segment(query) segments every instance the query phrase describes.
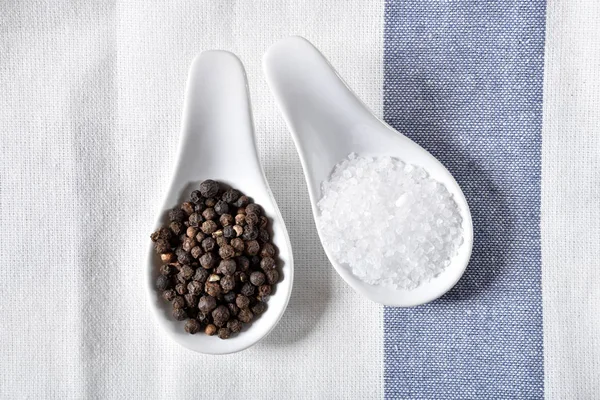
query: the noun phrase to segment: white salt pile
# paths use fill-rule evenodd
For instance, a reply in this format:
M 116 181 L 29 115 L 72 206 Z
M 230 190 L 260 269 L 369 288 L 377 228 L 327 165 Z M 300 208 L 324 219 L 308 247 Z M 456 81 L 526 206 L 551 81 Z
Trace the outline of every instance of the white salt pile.
M 320 215 L 317 221 L 324 244 L 338 263 L 348 265 L 356 276 L 367 283 L 402 289 L 414 289 L 421 283 L 430 280 L 445 269 L 463 241 L 460 215 L 457 205 L 444 185 L 430 178 L 424 169 L 406 164 L 390 157 L 360 157 L 353 153 L 336 166 L 328 181 L 322 183 L 322 197 L 318 203 Z

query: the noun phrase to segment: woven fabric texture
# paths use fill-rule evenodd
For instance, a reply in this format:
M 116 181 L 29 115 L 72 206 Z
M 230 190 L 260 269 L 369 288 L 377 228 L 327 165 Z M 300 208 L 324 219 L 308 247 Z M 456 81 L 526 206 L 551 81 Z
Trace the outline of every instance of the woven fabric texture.
M 269 45 L 290 34 L 302 34 L 319 46 L 362 98 L 380 114 L 382 107 L 383 3 L 367 1 L 322 2 L 318 1 L 194 1 L 172 2 L 136 1 L 82 2 L 40 0 L 5 2 L 0 6 L 0 128 L 2 156 L 0 160 L 1 281 L 0 330 L 0 398 L 161 398 L 272 398 L 382 398 L 383 349 L 382 308 L 356 295 L 331 268 L 317 238 L 298 156 L 262 74 L 261 57 Z M 294 245 L 295 271 L 294 289 L 287 312 L 275 330 L 263 342 L 239 354 L 222 357 L 201 356 L 179 347 L 160 331 L 146 303 L 144 274 L 149 235 L 169 181 L 177 148 L 184 89 L 190 62 L 198 52 L 209 49 L 226 49 L 239 55 L 247 69 L 261 159 Z
M 541 280 L 540 227 L 540 171 L 545 1 L 506 1 L 497 3 L 470 1 L 453 2 L 423 1 L 416 3 L 389 1 L 386 5 L 384 111 L 386 121 L 427 149 L 447 166 L 463 189 L 472 213 L 475 237 L 472 257 L 464 276 L 450 292 L 438 300 L 414 309 L 386 308 L 384 321 L 385 339 L 385 394 L 389 398 L 490 399 L 500 398 L 523 399 L 542 398 L 544 385 Z
M 497 399 L 596 399 L 600 392 L 600 210 L 600 3 L 596 0 L 503 1 L 427 0 L 416 2 L 394 0 L 144 1 L 6 0 L 0 6 L 0 353 L 0 398 L 101 399 L 236 398 L 267 399 Z M 316 236 L 299 159 L 262 74 L 261 56 L 270 44 L 289 34 L 303 35 L 320 48 L 347 83 L 379 116 L 438 156 L 459 181 L 472 208 L 476 233 L 473 259 L 463 279 L 447 296 L 427 306 L 400 310 L 383 308 L 356 295 L 331 268 Z M 176 153 L 185 82 L 190 61 L 200 50 L 226 49 L 239 55 L 247 70 L 261 160 L 293 242 L 296 278 L 289 308 L 277 328 L 261 343 L 237 355 L 212 357 L 191 353 L 169 340 L 154 321 L 145 297 L 144 274 L 148 237 L 168 184 Z
M 544 333 L 545 389 L 547 399 L 596 399 L 600 397 L 600 294 L 600 42 L 600 2 L 592 0 L 563 1 L 549 0 L 547 10 L 542 157 L 542 226 Z

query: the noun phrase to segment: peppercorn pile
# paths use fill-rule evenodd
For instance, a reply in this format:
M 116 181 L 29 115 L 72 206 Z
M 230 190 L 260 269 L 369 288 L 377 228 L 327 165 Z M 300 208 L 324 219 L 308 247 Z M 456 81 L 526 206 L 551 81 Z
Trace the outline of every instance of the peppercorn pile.
M 267 216 L 262 215 L 261 207 L 235 189 L 224 190 L 214 179 L 201 182 L 199 189 L 192 192 L 190 201 L 183 203 L 169 212 L 170 225 L 162 227 L 150 236 L 163 263 L 156 281 L 156 287 L 165 301 L 171 302 L 173 309 L 173 317 L 180 322 L 186 320 L 185 331 L 194 335 L 202 330 L 209 335 L 217 335 L 222 339 L 228 339 L 231 334 L 240 332 L 243 323 L 249 323 L 258 315 L 264 312 L 273 287 L 280 278 L 276 266 L 276 248 L 270 241 Z

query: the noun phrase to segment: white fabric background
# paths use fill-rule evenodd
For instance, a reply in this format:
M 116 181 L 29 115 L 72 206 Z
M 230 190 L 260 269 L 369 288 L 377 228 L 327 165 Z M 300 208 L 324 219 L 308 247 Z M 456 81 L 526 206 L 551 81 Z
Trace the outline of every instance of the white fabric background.
M 323 2 L 317 0 L 257 2 L 252 1 L 116 2 L 3 1 L 0 13 L 0 129 L 2 157 L 0 161 L 0 298 L 0 398 L 381 398 L 383 394 L 382 308 L 356 295 L 329 266 L 315 233 L 299 159 L 261 73 L 261 57 L 268 46 L 287 34 L 302 34 L 319 46 L 358 94 L 380 114 L 382 107 L 383 2 L 362 0 Z M 148 235 L 166 189 L 176 152 L 184 87 L 189 64 L 196 53 L 215 47 L 236 52 L 246 65 L 252 96 L 261 159 L 294 243 L 296 272 L 294 289 L 289 307 L 278 327 L 260 344 L 239 354 L 222 357 L 200 356 L 181 348 L 162 334 L 149 311 L 143 288 Z
M 378 113 L 382 108 L 383 1 L 360 0 L 327 2 L 313 0 L 258 2 L 249 1 L 119 2 L 11 1 L 0 4 L 0 298 L 0 398 L 196 398 L 200 397 L 261 398 L 381 398 L 383 390 L 382 309 L 354 295 L 328 266 L 314 231 L 298 158 L 260 71 L 260 58 L 267 46 L 286 34 L 303 34 L 320 47 L 352 87 Z M 240 354 L 216 358 L 192 354 L 168 340 L 153 321 L 143 293 L 143 272 L 148 233 L 168 182 L 178 138 L 183 91 L 188 65 L 197 51 L 218 47 L 236 52 L 246 65 L 251 88 L 261 158 L 293 239 L 296 264 L 295 288 L 287 313 L 275 331 L 259 345 Z M 596 398 L 600 392 L 600 219 L 600 4 L 595 0 L 548 0 L 544 96 L 542 220 L 543 279 L 546 395 L 549 399 Z
M 600 3 L 596 0 L 549 0 L 547 6 L 542 163 L 542 231 L 545 382 L 546 397 L 550 399 L 596 399 L 600 397 L 600 123 Z

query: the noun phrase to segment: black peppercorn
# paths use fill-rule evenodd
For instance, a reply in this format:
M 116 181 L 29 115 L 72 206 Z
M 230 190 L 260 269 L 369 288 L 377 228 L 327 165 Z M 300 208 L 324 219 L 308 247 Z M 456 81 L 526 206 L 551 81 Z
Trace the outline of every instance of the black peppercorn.
M 163 291 L 162 295 L 163 299 L 170 302 L 171 301 L 175 298 L 177 294 L 176 294 L 175 290 L 171 289 L 166 289 L 168 290 Z
M 246 308 L 245 309 L 241 309 L 237 316 L 237 317 L 240 321 L 244 323 L 248 323 L 253 319 L 254 315 L 250 309 Z
M 221 286 L 223 290 L 223 293 L 227 293 L 235 288 L 235 278 L 231 275 L 227 275 L 223 277 L 222 277 L 220 281 Z
M 271 285 L 275 285 L 279 280 L 279 274 L 277 270 L 276 269 L 273 269 L 265 271 L 266 279 L 267 277 L 267 282 Z
M 223 295 L 223 300 L 228 303 L 236 302 L 235 301 L 236 295 L 234 291 L 231 291 Z
M 234 256 L 235 252 L 234 248 L 230 245 L 225 245 L 219 248 L 219 254 L 222 259 L 226 260 L 231 258 Z
M 187 288 L 190 294 L 191 294 L 196 296 L 201 294 L 203 289 L 203 284 L 197 281 L 191 281 L 190 283 L 189 281 Z
M 271 285 L 265 284 L 264 284 L 260 286 L 258 290 L 258 295 L 260 299 L 264 301 L 271 295 L 272 289 Z
M 205 334 L 212 336 L 216 334 L 217 330 L 216 326 L 212 324 L 208 324 L 205 329 Z
M 205 314 L 207 314 L 214 310 L 217 306 L 217 302 L 215 298 L 209 295 L 206 295 L 201 297 L 198 303 L 198 307 L 201 312 Z
M 176 279 L 178 283 L 188 284 L 187 283 L 187 281 L 181 272 L 180 272 L 176 275 Z
M 198 303 L 198 299 L 197 296 L 190 293 L 184 295 L 184 299 L 188 308 L 193 308 L 197 307 Z
M 259 227 L 262 229 L 266 229 L 268 225 L 268 218 L 264 216 L 260 216 Z
M 172 263 L 176 261 L 176 257 L 174 253 L 165 253 L 161 254 L 161 261 L 165 263 Z
M 262 212 L 261 208 L 258 204 L 254 203 L 250 204 L 249 204 L 245 207 L 246 211 L 246 214 L 255 214 L 258 216 L 260 216 Z
M 206 238 L 206 235 L 201 231 L 199 231 L 195 237 L 197 242 L 200 243 Z
M 184 283 L 179 282 L 175 287 L 175 290 L 179 295 L 183 295 L 187 294 L 187 285 Z
M 169 276 L 174 274 L 177 270 L 174 266 L 166 264 L 166 265 L 161 266 L 161 267 L 160 271 L 162 275 Z
M 240 310 L 235 303 L 228 303 L 227 306 L 230 312 L 231 317 L 237 316 Z
M 199 257 L 203 254 L 202 248 L 200 246 L 196 246 L 191 249 L 190 253 L 192 256 L 192 257 L 197 259 Z
M 233 238 L 232 240 L 231 238 L 230 244 L 234 249 L 235 251 L 238 256 L 244 251 L 245 245 L 242 239 L 238 238 Z
M 242 324 L 239 320 L 235 319 L 231 319 L 233 320 L 228 321 L 227 326 L 228 330 L 229 328 L 232 333 L 237 333 L 241 331 L 242 329 Z
M 216 298 L 220 296 L 222 292 L 221 286 L 220 285 L 218 281 L 210 282 L 212 281 L 207 281 L 205 284 L 205 292 L 209 295 Z
M 276 254 L 276 249 L 274 245 L 270 243 L 265 243 L 262 248 L 261 253 L 260 251 L 260 256 L 264 258 L 265 257 L 269 257 L 274 258 Z
M 204 199 L 199 190 L 193 190 L 190 197 L 193 203 L 203 203 L 204 201 Z
M 201 325 L 199 321 L 195 319 L 189 319 L 186 323 L 184 328 L 186 332 L 191 334 L 195 334 L 201 331 Z
M 230 214 L 225 213 L 221 215 L 219 219 L 220 224 L 224 227 L 231 226 L 234 224 L 234 217 Z
M 183 204 L 182 202 L 181 208 L 186 214 L 187 215 L 191 215 L 194 211 L 194 204 L 190 202 L 184 202 Z
M 242 227 L 246 224 L 245 217 L 245 215 L 243 214 L 239 214 L 239 213 L 235 216 L 234 220 L 236 225 Z
M 270 237 L 269 233 L 264 229 L 260 229 L 259 232 L 258 238 L 261 243 L 266 243 L 269 241 Z
M 175 238 L 171 230 L 167 227 L 162 227 L 159 231 L 159 238 L 164 239 L 170 241 Z
M 210 220 L 203 222 L 201 229 L 205 234 L 210 234 L 216 231 L 218 227 L 217 228 L 217 224 L 214 221 Z
M 216 264 L 217 261 L 215 256 L 211 253 L 206 253 L 200 257 L 200 264 L 203 268 L 208 269 L 214 268 Z
M 201 283 L 204 283 L 207 279 L 210 274 L 206 269 L 202 268 L 197 268 L 195 274 L 192 279 Z
M 269 257 L 263 257 L 261 260 L 260 265 L 261 269 L 266 270 L 264 271 L 270 270 L 275 268 L 275 261 L 273 258 Z
M 175 253 L 177 257 L 181 256 L 182 254 L 186 254 L 185 250 L 183 250 L 180 246 L 175 249 Z
M 250 282 L 246 282 L 242 287 L 240 291 L 240 293 L 244 295 L 245 296 L 250 297 L 254 295 L 255 291 L 255 286 L 253 286 Z
M 229 239 L 234 238 L 236 237 L 236 233 L 233 227 L 234 226 L 228 225 L 223 228 L 223 235 L 224 237 Z
M 197 225 L 195 226 L 191 226 L 187 228 L 186 233 L 187 237 L 191 238 L 195 238 L 198 232 Z
M 229 212 L 229 207 L 228 205 L 225 201 L 221 200 L 220 200 L 215 204 L 214 209 L 216 213 L 216 214 L 221 215 L 225 214 Z
M 218 194 L 219 190 L 219 184 L 213 180 L 209 179 L 207 179 L 200 184 L 199 189 L 202 196 L 208 198 L 214 197 Z
M 254 256 L 258 254 L 260 250 L 260 246 L 258 242 L 259 241 L 253 240 L 246 242 L 246 253 L 252 256 Z
M 173 317 L 178 321 L 182 321 L 186 319 L 187 318 L 187 314 L 185 310 L 182 308 L 176 308 L 178 309 L 174 309 L 172 313 Z
M 183 297 L 184 296 L 177 296 L 173 299 L 172 304 L 173 308 L 176 309 L 181 309 L 185 307 L 185 301 Z
M 267 307 L 265 302 L 259 301 L 252 307 L 252 311 L 254 314 L 255 315 L 259 315 L 263 313 L 266 309 L 266 307 Z
M 214 238 L 210 237 L 206 237 L 201 243 L 201 245 L 205 252 L 210 252 L 214 250 L 216 246 L 216 242 Z
M 250 274 L 250 282 L 255 286 L 259 286 L 263 285 L 266 280 L 266 277 L 264 273 L 259 271 L 255 271 Z
M 188 253 L 184 251 L 183 253 L 179 254 L 177 259 L 179 263 L 184 264 L 188 264 L 192 263 L 193 259 L 190 253 Z
M 171 240 L 172 234 L 170 230 L 165 228 L 160 228 L 160 229 L 152 233 L 150 237 L 153 242 L 155 242 L 160 239 L 163 239 L 169 241 Z M 163 234 L 163 230 L 169 233 L 166 235 Z
M 206 207 L 213 208 L 215 205 L 217 201 L 215 198 L 207 198 L 205 201 L 205 203 Z
M 169 223 L 150 235 L 162 262 L 156 284 L 161 296 L 172 303 L 174 319 L 186 320 L 185 331 L 195 335 L 206 323 L 205 334 L 216 335 L 224 339 L 242 330 L 242 323 L 247 323 L 265 310 L 267 301 L 280 277 L 276 267 L 276 247 L 271 243 L 268 231 L 269 222 L 261 207 L 235 189 L 222 191 L 218 182 L 206 179 L 199 188 L 191 193 L 191 198 L 168 212 Z
M 216 237 L 216 242 L 218 247 L 222 247 L 229 244 L 229 240 L 226 238 L 222 236 L 218 237 Z
M 247 241 L 254 240 L 258 238 L 258 229 L 256 226 L 246 225 L 244 228 L 244 233 L 242 234 L 242 238 Z
M 245 207 L 249 204 L 250 200 L 247 196 L 242 195 L 234 202 L 234 206 L 239 207 Z
M 224 305 L 220 305 L 212 311 L 211 316 L 212 314 L 214 324 L 218 327 L 222 327 L 226 324 L 230 317 L 230 313 L 229 309 L 225 306 Z
M 237 269 L 243 272 L 247 272 L 250 267 L 250 261 L 247 257 L 243 256 L 239 256 L 241 257 L 237 257 L 236 260 Z
M 156 287 L 159 291 L 163 291 L 171 287 L 171 279 L 168 277 L 164 275 L 159 275 L 156 280 Z
M 235 260 L 227 259 L 229 260 L 222 260 L 219 264 L 216 271 L 218 274 L 227 275 L 232 275 L 235 273 L 236 269 L 236 264 Z
M 194 238 L 186 237 L 182 244 L 183 251 L 190 252 L 192 248 L 196 246 L 197 244 Z
M 208 207 L 210 208 L 206 208 L 202 213 L 202 217 L 203 216 L 205 220 L 213 220 L 217 217 L 217 213 L 215 211 L 212 207 Z
M 170 244 L 167 240 L 163 239 L 158 239 L 155 243 L 155 249 L 158 254 L 167 253 L 171 252 L 171 246 Z
M 195 273 L 194 269 L 187 265 L 183 265 L 185 266 L 181 267 L 180 272 L 182 275 L 186 280 L 190 280 L 194 275 Z
M 173 208 L 173 209 L 169 211 L 168 216 L 169 216 L 169 220 L 173 222 L 173 221 L 182 222 L 186 217 L 185 212 L 179 208 Z
M 221 339 L 227 339 L 230 337 L 231 333 L 230 329 L 223 327 L 218 330 L 218 337 Z
M 252 213 L 248 213 L 245 217 L 245 221 L 247 225 L 251 225 L 253 226 L 258 225 L 259 221 L 259 216 L 256 214 Z
M 225 191 L 222 196 L 222 200 L 226 202 L 227 203 L 232 203 L 236 202 L 239 198 L 240 196 L 240 192 L 234 189 L 230 189 L 226 191 Z
M 236 304 L 240 309 L 244 309 L 249 307 L 250 302 L 248 297 L 243 295 L 237 295 L 236 300 L 235 299 Z
M 169 226 L 170 228 L 175 235 L 181 235 L 184 231 L 185 227 L 183 223 L 179 221 L 174 221 L 169 224 Z
M 191 214 L 188 220 L 190 227 L 198 227 L 202 224 L 203 220 L 203 217 L 198 213 L 196 212 Z

